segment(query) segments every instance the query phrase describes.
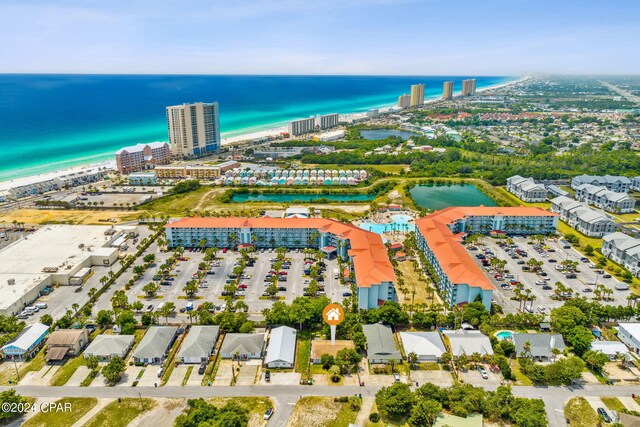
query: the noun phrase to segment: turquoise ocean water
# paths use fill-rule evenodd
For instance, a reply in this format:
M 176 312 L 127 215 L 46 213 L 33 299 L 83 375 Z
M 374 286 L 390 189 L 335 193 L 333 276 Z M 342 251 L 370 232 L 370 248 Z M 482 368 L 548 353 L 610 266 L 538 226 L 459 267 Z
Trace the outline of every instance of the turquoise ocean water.
M 455 92 L 460 92 L 462 76 L 249 76 L 123 75 L 6 75 L 0 75 L 0 149 L 4 158 L 0 168 L 0 181 L 78 165 L 114 159 L 113 153 L 121 147 L 138 143 L 167 140 L 165 109 L 167 105 L 201 101 L 219 101 L 222 137 L 227 137 L 283 125 L 289 120 L 322 113 L 344 113 L 365 111 L 369 108 L 394 105 L 400 94 L 409 92 L 411 83 L 425 83 L 427 99 L 441 96 L 443 80 L 455 80 Z M 477 89 L 510 81 L 516 77 L 488 76 L 477 78 Z

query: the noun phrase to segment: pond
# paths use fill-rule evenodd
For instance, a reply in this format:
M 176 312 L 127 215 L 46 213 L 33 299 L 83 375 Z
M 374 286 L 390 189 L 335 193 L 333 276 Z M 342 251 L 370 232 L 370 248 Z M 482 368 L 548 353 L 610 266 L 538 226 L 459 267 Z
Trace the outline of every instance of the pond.
M 294 202 L 309 203 L 321 201 L 334 202 L 369 202 L 376 198 L 374 194 L 345 193 L 339 194 L 327 194 L 317 193 L 313 194 L 297 193 L 234 193 L 230 201 L 239 203 L 246 202 L 267 202 L 290 203 Z
M 496 202 L 478 189 L 475 185 L 469 184 L 441 185 L 428 184 L 426 185 L 416 185 L 410 191 L 411 196 L 419 207 L 437 210 L 452 206 L 497 206 Z
M 365 130 L 361 130 L 360 135 L 364 138 L 370 140 L 379 140 L 384 139 L 391 136 L 395 136 L 399 137 L 403 140 L 407 140 L 413 136 L 416 136 L 416 134 L 412 132 L 408 131 L 389 129 L 369 129 Z

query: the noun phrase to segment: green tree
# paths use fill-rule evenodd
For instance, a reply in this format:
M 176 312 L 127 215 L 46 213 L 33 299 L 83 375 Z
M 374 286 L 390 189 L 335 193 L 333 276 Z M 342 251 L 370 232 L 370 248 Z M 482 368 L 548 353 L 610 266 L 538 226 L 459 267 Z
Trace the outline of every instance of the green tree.
M 588 367 L 600 373 L 604 365 L 609 361 L 608 356 L 603 353 L 599 351 L 587 350 L 582 356 L 582 358 L 585 362 Z
M 106 366 L 102 368 L 102 373 L 109 383 L 114 384 L 120 379 L 125 369 L 125 365 L 123 361 L 120 357 L 116 356 L 111 358 L 110 362 Z
M 86 361 L 86 365 L 89 369 L 94 370 L 98 367 L 98 361 L 97 357 L 94 356 L 90 356 Z
M 157 284 L 153 282 L 150 282 L 143 287 L 142 290 L 148 298 L 154 298 L 159 288 Z
M 165 317 L 165 323 L 168 323 L 168 317 L 172 315 L 175 311 L 176 308 L 174 303 L 170 301 L 165 303 L 159 312 L 159 316 Z
M 48 313 L 43 315 L 40 318 L 40 322 L 48 326 L 52 325 L 53 321 L 53 317 L 49 314 Z
M 573 350 L 576 355 L 581 356 L 590 349 L 593 338 L 592 332 L 587 328 L 583 326 L 576 326 L 567 333 L 566 338 L 567 342 L 572 346 Z
M 409 415 L 414 402 L 414 397 L 408 385 L 404 383 L 395 383 L 388 387 L 384 387 L 376 393 L 376 405 L 381 413 L 392 419 L 397 419 L 405 417 Z
M 27 399 L 20 395 L 16 393 L 16 389 L 11 389 L 1 392 L 0 393 L 0 404 L 3 408 L 8 404 L 9 406 L 27 403 Z M 2 410 L 0 413 L 0 419 L 3 425 L 10 420 L 16 418 L 21 414 L 18 412 L 12 412 L 8 410 Z
M 97 313 L 96 320 L 97 324 L 103 328 L 110 324 L 114 323 L 113 322 L 112 312 L 108 310 L 101 310 Z
M 198 286 L 196 281 L 193 280 L 189 282 L 183 287 L 183 290 L 188 299 L 192 299 L 194 297 L 198 290 Z
M 440 402 L 430 399 L 426 399 L 420 398 L 412 409 L 410 419 L 409 417 L 408 424 L 412 427 L 421 427 L 432 426 L 438 415 L 442 410 L 442 406 Z

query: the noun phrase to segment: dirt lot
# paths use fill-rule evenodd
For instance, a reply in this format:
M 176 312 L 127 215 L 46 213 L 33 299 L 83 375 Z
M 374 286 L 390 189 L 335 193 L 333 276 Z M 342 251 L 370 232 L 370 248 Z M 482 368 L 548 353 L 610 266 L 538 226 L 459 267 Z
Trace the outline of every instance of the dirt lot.
M 14 221 L 23 222 L 27 225 L 32 224 L 59 223 L 75 224 L 102 225 L 113 224 L 110 222 L 101 222 L 100 219 L 105 220 L 112 218 L 116 218 L 120 222 L 124 222 L 134 220 L 140 216 L 142 212 L 128 211 L 112 211 L 64 210 L 19 209 L 0 214 L 0 221 L 10 223 Z
M 431 383 L 436 384 L 441 387 L 448 387 L 453 385 L 453 379 L 449 371 L 439 370 L 414 370 L 410 371 L 410 375 L 411 379 L 414 383 L 417 382 L 420 386 L 426 383 Z

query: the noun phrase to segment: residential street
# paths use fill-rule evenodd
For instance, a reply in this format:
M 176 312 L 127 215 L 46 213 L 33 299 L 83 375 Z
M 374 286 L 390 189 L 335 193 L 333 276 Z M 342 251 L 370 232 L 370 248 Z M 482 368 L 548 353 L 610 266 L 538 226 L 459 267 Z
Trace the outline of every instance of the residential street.
M 91 396 L 96 398 L 141 397 L 157 398 L 161 397 L 172 398 L 199 398 L 241 396 L 268 396 L 275 401 L 276 410 L 268 425 L 272 427 L 285 427 L 297 399 L 302 396 L 340 396 L 360 394 L 364 397 L 373 397 L 382 386 L 368 386 L 364 387 L 350 386 L 337 387 L 333 386 L 275 386 L 231 386 L 209 387 L 181 387 L 177 386 L 153 387 L 97 387 L 91 389 Z M 530 398 L 540 398 L 544 400 L 550 427 L 566 426 L 564 415 L 564 407 L 569 398 L 581 396 L 628 396 L 639 391 L 637 386 L 620 386 L 589 385 L 582 387 L 547 387 L 517 386 L 513 387 L 513 395 Z M 87 387 L 16 386 L 18 394 L 36 397 L 87 397 Z M 7 391 L 11 387 L 0 387 L 0 391 Z M 496 387 L 484 387 L 489 390 Z

